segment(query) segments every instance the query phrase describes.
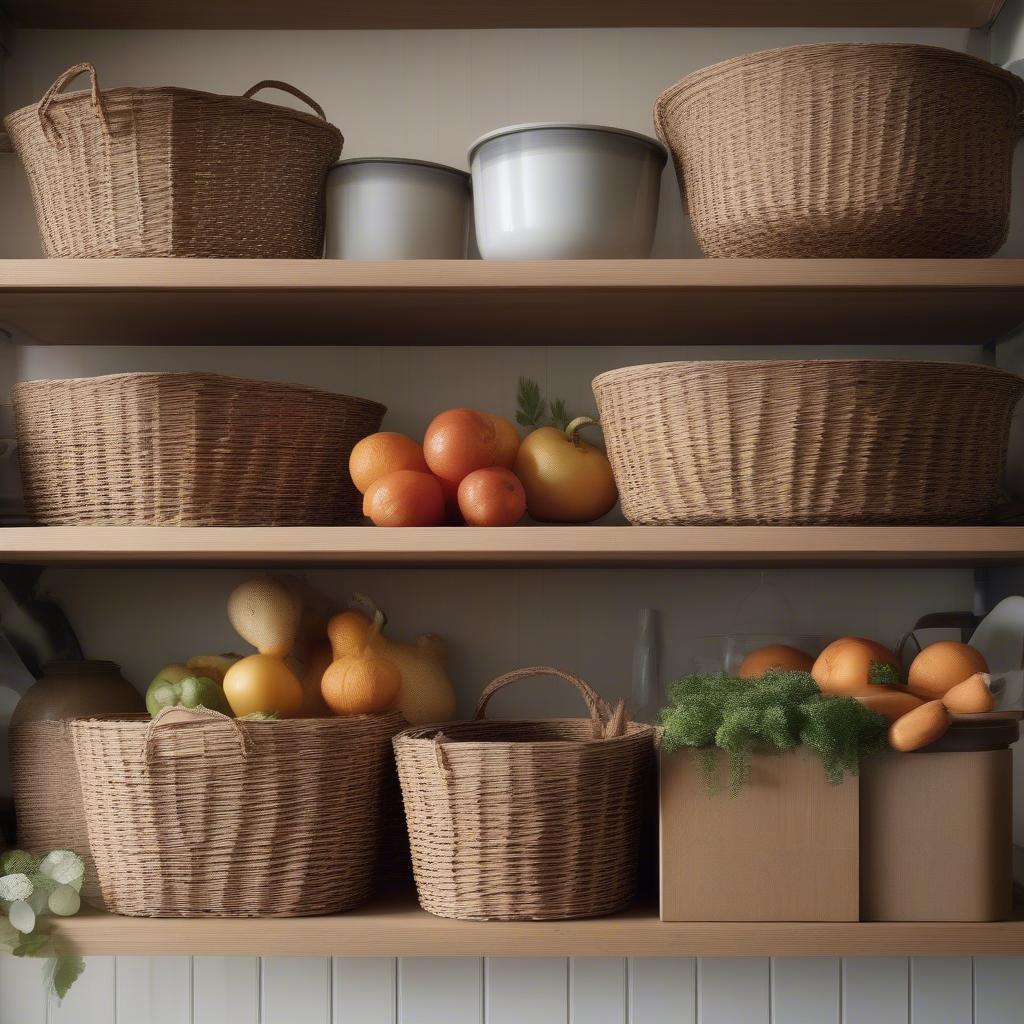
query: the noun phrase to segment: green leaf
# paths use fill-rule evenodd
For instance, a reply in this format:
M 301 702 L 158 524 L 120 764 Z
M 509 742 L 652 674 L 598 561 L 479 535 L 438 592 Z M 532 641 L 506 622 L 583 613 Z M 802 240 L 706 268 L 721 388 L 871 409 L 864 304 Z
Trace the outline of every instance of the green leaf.
M 0 860 L 0 874 L 22 874 L 31 875 L 38 870 L 39 859 L 24 850 L 10 850 Z
M 899 670 L 894 665 L 874 659 L 870 664 L 868 678 L 869 684 L 891 687 L 900 687 L 902 683 Z
M 518 384 L 516 421 L 521 425 L 527 427 L 538 427 L 545 416 L 546 404 L 541 395 L 539 385 L 531 379 L 520 376 Z
M 14 956 L 19 957 L 26 957 L 37 956 L 46 946 L 49 940 L 49 936 L 44 932 L 35 931 L 23 936 L 22 940 L 12 951 Z
M 551 401 L 551 419 L 554 426 L 561 430 L 565 429 L 572 418 L 567 409 L 565 401 L 561 397 Z
M 55 993 L 59 1001 L 63 1000 L 74 983 L 81 975 L 85 968 L 85 961 L 80 955 L 63 955 L 50 959 L 47 963 L 44 974 L 44 978 L 48 985 Z
M 21 933 L 16 930 L 10 923 L 6 916 L 0 918 L 0 947 L 10 952 L 21 943 L 22 938 Z

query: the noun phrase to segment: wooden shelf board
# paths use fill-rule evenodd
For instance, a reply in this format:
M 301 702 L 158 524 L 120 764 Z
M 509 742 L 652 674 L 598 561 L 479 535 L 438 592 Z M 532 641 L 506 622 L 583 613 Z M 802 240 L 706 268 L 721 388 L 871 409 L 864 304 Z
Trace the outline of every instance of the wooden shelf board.
M 459 922 L 432 917 L 409 901 L 372 905 L 344 915 L 304 918 L 187 920 L 132 918 L 96 913 L 54 921 L 54 934 L 63 949 L 89 955 L 141 955 L 438 956 L 923 956 L 1024 955 L 1024 920 L 988 923 L 660 923 L 654 910 L 638 908 L 606 918 L 559 922 Z
M 700 345 L 817 344 L 978 344 L 996 342 L 1024 323 L 1024 260 L 670 260 L 491 262 L 477 260 L 369 262 L 341 261 L 128 259 L 118 260 L 36 260 L 0 260 L 0 324 L 13 329 L 17 340 L 56 344 L 299 344 L 406 345 L 675 344 Z
M 498 529 L 456 527 L 389 529 L 366 527 L 242 528 L 108 527 L 16 527 L 0 530 L 0 563 L 126 565 L 248 565 L 565 566 L 715 566 L 719 565 L 862 566 L 928 566 L 1010 564 L 1024 562 L 1024 527 L 705 527 L 528 526 Z
M 992 20 L 1003 0 L 746 0 L 488 0 L 306 0 L 285 3 L 275 0 L 169 0 L 88 0 L 4 0 L 4 7 L 16 22 L 38 28 L 470 28 L 656 26 L 721 26 L 978 27 Z

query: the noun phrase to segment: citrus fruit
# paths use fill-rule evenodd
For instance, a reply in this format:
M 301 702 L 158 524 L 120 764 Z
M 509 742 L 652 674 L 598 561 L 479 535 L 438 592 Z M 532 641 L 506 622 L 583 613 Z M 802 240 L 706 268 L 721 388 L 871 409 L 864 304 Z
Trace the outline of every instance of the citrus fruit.
M 445 504 L 440 482 L 431 473 L 408 470 L 397 470 L 379 478 L 371 484 L 364 495 L 363 512 L 376 526 L 397 527 L 436 526 L 444 522 Z
M 943 696 L 947 691 L 977 673 L 988 672 L 988 667 L 985 658 L 978 650 L 965 643 L 954 641 L 940 641 L 929 645 L 919 652 L 911 664 L 908 675 L 908 686 L 911 691 L 926 698 L 937 698 Z
M 457 408 L 443 412 L 434 418 L 426 430 L 423 447 L 426 462 L 431 472 L 441 479 L 456 483 L 475 470 L 495 465 L 497 445 L 497 432 L 494 424 L 488 416 L 473 409 Z
M 520 437 L 517 429 L 513 422 L 502 416 L 490 413 L 483 413 L 494 425 L 496 436 L 496 443 L 494 459 L 494 465 L 511 469 L 515 462 L 520 444 Z
M 358 491 L 363 494 L 374 481 L 387 474 L 399 470 L 412 470 L 427 473 L 422 446 L 412 438 L 398 432 L 378 432 L 362 439 L 353 447 L 349 460 L 349 473 Z
M 518 478 L 507 468 L 496 466 L 473 471 L 464 478 L 458 488 L 459 508 L 467 524 L 473 526 L 513 526 L 522 518 L 526 510 L 526 496 L 522 485 Z

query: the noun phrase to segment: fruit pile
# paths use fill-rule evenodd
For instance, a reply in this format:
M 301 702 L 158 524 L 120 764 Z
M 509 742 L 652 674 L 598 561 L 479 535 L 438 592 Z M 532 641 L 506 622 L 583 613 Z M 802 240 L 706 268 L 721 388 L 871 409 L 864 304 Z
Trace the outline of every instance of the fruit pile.
M 353 448 L 349 463 L 350 476 L 363 498 L 363 514 L 379 527 L 418 527 L 465 523 L 471 526 L 498 527 L 516 525 L 527 512 L 539 522 L 588 523 L 610 512 L 618 496 L 609 462 L 602 449 L 583 440 L 578 431 L 596 422 L 584 416 L 565 423 L 563 403 L 552 403 L 555 425 L 541 425 L 546 407 L 534 382 L 520 380 L 518 422 L 535 428 L 521 441 L 516 425 L 500 415 L 468 408 L 454 408 L 438 414 L 427 427 L 422 444 L 404 434 L 385 431 L 365 437 Z

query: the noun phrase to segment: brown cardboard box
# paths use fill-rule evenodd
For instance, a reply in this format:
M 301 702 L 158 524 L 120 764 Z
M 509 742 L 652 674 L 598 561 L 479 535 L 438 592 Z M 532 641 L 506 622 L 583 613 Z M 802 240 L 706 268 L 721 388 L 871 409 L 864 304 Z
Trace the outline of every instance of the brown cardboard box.
M 994 921 L 1010 917 L 1012 902 L 1012 755 L 1009 749 L 987 751 L 889 754 L 868 759 L 862 768 L 861 797 L 862 917 L 869 921 Z
M 691 750 L 661 756 L 660 819 L 661 919 L 665 921 L 857 921 L 859 910 L 859 780 L 850 777 L 839 786 L 828 783 L 821 761 L 802 747 L 782 755 L 756 755 L 752 758 L 750 779 L 736 798 L 724 791 L 710 795 Z M 726 755 L 718 751 L 723 781 L 727 773 Z

